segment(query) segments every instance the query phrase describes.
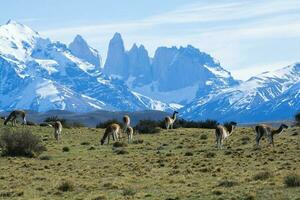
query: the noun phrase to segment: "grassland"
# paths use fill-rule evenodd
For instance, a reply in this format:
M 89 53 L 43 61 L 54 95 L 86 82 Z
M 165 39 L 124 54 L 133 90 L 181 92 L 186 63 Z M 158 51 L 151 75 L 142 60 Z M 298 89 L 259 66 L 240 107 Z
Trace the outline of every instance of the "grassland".
M 292 174 L 300 174 L 299 166 L 300 162 L 300 128 L 290 128 L 282 135 L 275 138 L 275 148 L 267 147 L 266 139 L 261 142 L 262 148 L 254 148 L 254 140 L 255 134 L 251 128 L 238 128 L 225 144 L 223 150 L 216 150 L 214 142 L 214 130 L 202 129 L 178 129 L 169 131 L 163 130 L 159 134 L 151 135 L 136 135 L 134 140 L 139 140 L 140 144 L 130 144 L 126 147 L 116 148 L 111 145 L 100 146 L 99 141 L 104 131 L 103 129 L 82 128 L 78 129 L 64 129 L 61 143 L 57 143 L 53 138 L 53 129 L 37 126 L 28 128 L 35 134 L 40 135 L 48 150 L 36 158 L 8 157 L 0 157 L 0 199 L 110 199 L 246 199 L 300 199 L 300 187 L 286 187 L 283 180 L 285 176 Z M 3 129 L 2 121 L 0 120 L 0 128 Z

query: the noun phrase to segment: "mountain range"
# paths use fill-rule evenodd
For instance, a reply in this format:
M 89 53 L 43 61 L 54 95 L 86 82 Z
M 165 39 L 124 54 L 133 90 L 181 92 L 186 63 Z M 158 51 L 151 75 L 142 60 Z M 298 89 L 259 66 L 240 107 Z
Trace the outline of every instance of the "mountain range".
M 100 57 L 97 51 L 90 47 L 80 36 L 76 36 L 73 42 L 68 46 L 59 42 L 54 42 L 49 39 L 42 38 L 39 34 L 28 27 L 10 20 L 7 24 L 0 26 L 0 110 L 10 110 L 19 108 L 43 112 L 49 110 L 67 110 L 75 112 L 87 112 L 100 109 L 109 110 L 121 110 L 132 111 L 153 109 L 164 110 L 171 110 L 172 108 L 166 104 L 152 99 L 138 93 L 130 91 L 122 81 L 116 79 L 112 79 L 103 74 L 100 69 Z
M 0 111 L 6 111 L 14 109 L 24 109 L 41 112 L 45 112 L 49 110 L 63 110 L 75 112 L 91 112 L 96 110 L 127 111 L 159 110 L 169 112 L 173 110 L 179 110 L 181 116 L 188 119 L 197 120 L 210 118 L 222 121 L 234 120 L 240 122 L 248 122 L 289 119 L 300 109 L 300 64 L 296 63 L 276 71 L 263 73 L 253 77 L 246 81 L 237 80 L 214 58 L 208 54 L 190 45 L 183 47 L 158 47 L 153 57 L 149 56 L 147 49 L 143 46 L 134 44 L 129 50 L 125 49 L 121 33 L 115 33 L 109 43 L 107 57 L 103 63 L 99 52 L 88 44 L 82 36 L 77 35 L 72 42 L 68 45 L 41 37 L 37 32 L 22 24 L 10 20 L 7 24 L 0 26 Z

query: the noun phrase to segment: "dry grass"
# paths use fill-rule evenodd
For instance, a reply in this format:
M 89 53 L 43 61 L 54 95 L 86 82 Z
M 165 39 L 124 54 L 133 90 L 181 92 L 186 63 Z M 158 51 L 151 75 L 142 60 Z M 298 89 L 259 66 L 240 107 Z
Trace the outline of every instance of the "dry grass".
M 100 146 L 99 141 L 104 131 L 103 129 L 78 128 L 74 129 L 64 129 L 61 142 L 57 142 L 53 137 L 53 132 L 52 128 L 31 126 L 27 128 L 40 137 L 48 150 L 36 158 L 10 157 L 0 157 L 0 199 L 152 199 L 266 199 L 295 199 L 300 196 L 299 187 L 286 187 L 285 178 L 293 173 L 293 177 L 299 177 L 300 148 L 299 137 L 291 135 L 295 132 L 299 132 L 300 128 L 289 130 L 281 136 L 275 138 L 275 148 L 267 147 L 266 139 L 261 142 L 262 148 L 254 148 L 254 140 L 255 136 L 251 128 L 240 128 L 225 142 L 223 150 L 217 150 L 214 145 L 215 140 L 213 130 L 203 129 L 179 129 L 167 131 L 163 130 L 158 134 L 135 135 L 135 141 L 144 141 L 113 148 L 113 144 Z M 65 146 L 71 150 L 67 152 L 61 151 Z M 0 120 L 0 129 L 4 122 Z M 123 142 L 128 143 L 125 137 Z M 267 171 L 271 174 L 262 174 Z M 291 178 L 293 183 L 295 178 Z M 252 178 L 256 176 L 260 178 Z

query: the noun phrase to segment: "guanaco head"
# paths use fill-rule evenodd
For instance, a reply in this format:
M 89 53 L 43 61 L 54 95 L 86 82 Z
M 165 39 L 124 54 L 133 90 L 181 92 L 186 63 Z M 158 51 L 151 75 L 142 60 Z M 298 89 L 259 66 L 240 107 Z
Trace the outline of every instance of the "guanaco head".
M 6 116 L 5 118 L 4 116 L 4 125 L 6 125 L 8 121 Z
M 287 129 L 289 127 L 285 124 L 281 124 L 280 127 L 282 130 Z M 284 132 L 282 131 L 278 134 L 282 134 Z
M 105 139 L 103 137 L 100 142 L 102 146 L 104 143 Z
M 281 126 L 283 129 L 287 129 L 289 127 L 285 124 L 281 124 Z
M 235 128 L 236 128 L 237 124 L 236 122 L 230 121 L 232 122 L 226 123 L 224 125 L 225 127 L 229 133 L 232 133 Z

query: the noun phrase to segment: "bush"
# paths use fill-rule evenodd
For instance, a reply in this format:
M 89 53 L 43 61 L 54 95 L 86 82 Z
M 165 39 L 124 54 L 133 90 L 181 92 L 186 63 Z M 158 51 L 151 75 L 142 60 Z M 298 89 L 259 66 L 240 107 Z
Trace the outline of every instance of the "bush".
M 213 152 L 207 152 L 206 155 L 207 158 L 211 158 L 215 157 L 216 154 Z
M 262 171 L 264 172 L 260 172 L 253 176 L 253 179 L 256 180 L 265 180 L 271 177 L 271 173 L 267 171 Z
M 200 137 L 201 140 L 205 140 L 209 138 L 208 137 L 206 134 L 202 134 Z
M 69 152 L 70 150 L 70 148 L 66 146 L 62 148 L 62 151 L 65 152 Z
M 17 156 L 32 157 L 36 156 L 40 154 L 47 149 L 45 147 L 42 143 L 41 145 L 41 140 L 38 136 L 34 135 L 28 130 L 22 130 L 12 131 L 8 129 L 4 129 L 6 130 L 1 131 L 0 142 L 0 146 L 2 149 L 2 154 L 6 156 Z
M 37 126 L 37 124 L 36 123 L 31 121 L 28 121 L 27 120 L 26 125 L 31 126 Z
M 127 143 L 117 141 L 117 143 L 116 141 L 113 145 L 113 147 L 127 147 L 128 146 Z
M 159 125 L 160 125 L 159 121 L 149 120 L 140 120 L 139 123 L 133 128 L 136 130 L 140 133 L 149 134 L 159 133 L 160 131 Z
M 130 188 L 127 188 L 123 190 L 123 195 L 126 196 L 134 196 L 136 193 L 136 191 Z
M 86 125 L 80 122 L 75 121 L 75 122 L 66 123 L 71 127 L 74 128 L 81 128 L 86 127 Z
M 295 117 L 296 125 L 300 126 L 300 112 L 296 114 Z
M 191 152 L 187 152 L 183 155 L 188 156 L 193 156 L 193 153 Z
M 45 122 L 43 122 L 39 124 L 41 127 L 50 127 L 53 126 Z
M 115 123 L 120 125 L 121 126 L 122 122 L 121 124 L 118 120 L 114 119 L 111 119 L 113 120 L 108 120 L 104 122 L 99 122 L 96 126 L 96 128 L 100 128 L 104 129 L 110 125 L 110 124 Z
M 218 124 L 218 122 L 216 120 L 208 119 L 204 121 L 188 121 L 183 119 L 179 119 L 175 121 L 174 128 L 182 127 L 183 128 L 200 128 L 215 129 Z
M 68 180 L 64 180 L 58 185 L 57 189 L 63 192 L 72 191 L 74 190 L 74 186 L 73 182 L 72 182 Z
M 40 156 L 39 159 L 42 160 L 51 160 L 51 156 L 47 155 L 43 155 L 45 156 Z
M 237 182 L 232 181 L 228 180 L 224 180 L 220 182 L 219 182 L 218 186 L 221 187 L 232 187 L 238 184 L 237 183 Z
M 115 149 L 114 152 L 115 153 L 119 155 L 128 154 L 129 152 L 122 148 L 120 149 Z
M 300 176 L 295 174 L 291 174 L 293 175 L 289 175 L 285 177 L 284 178 L 284 184 L 288 187 L 300 187 Z
M 51 122 L 60 121 L 64 127 L 64 124 L 66 124 L 66 119 L 60 118 L 57 116 L 52 116 L 50 117 L 46 117 L 48 118 L 44 119 L 44 122 Z

